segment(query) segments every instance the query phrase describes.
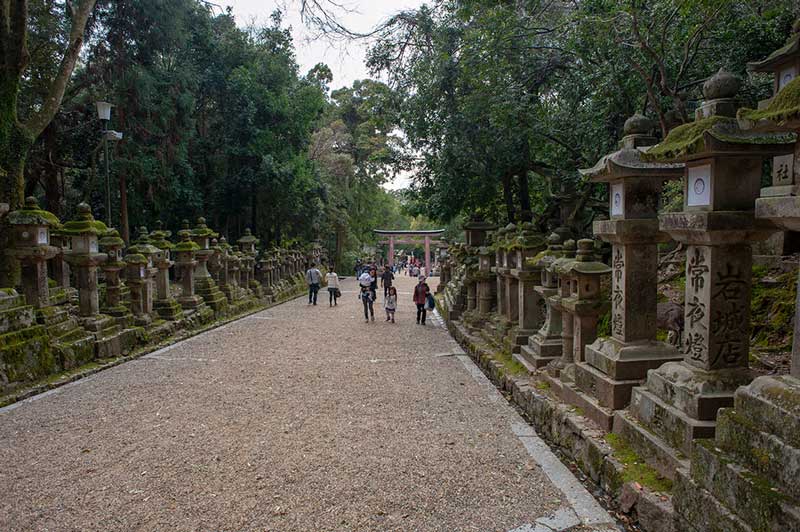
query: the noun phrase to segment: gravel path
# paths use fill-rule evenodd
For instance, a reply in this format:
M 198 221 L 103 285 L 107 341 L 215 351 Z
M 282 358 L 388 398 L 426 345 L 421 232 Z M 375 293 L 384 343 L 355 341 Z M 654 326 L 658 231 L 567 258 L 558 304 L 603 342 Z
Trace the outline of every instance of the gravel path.
M 414 324 L 410 279 L 400 278 L 398 324 L 384 323 L 376 301 L 376 323 L 364 324 L 353 281 L 345 281 L 339 307 L 329 308 L 325 290 L 316 308 L 300 298 L 0 411 L 0 531 L 132 530 L 157 531 L 459 531 L 560 530 L 528 524 L 551 515 L 572 515 L 573 501 L 551 482 L 531 446 L 536 442 L 513 428 L 516 413 L 481 383 L 444 329 L 430 322 L 425 328 Z

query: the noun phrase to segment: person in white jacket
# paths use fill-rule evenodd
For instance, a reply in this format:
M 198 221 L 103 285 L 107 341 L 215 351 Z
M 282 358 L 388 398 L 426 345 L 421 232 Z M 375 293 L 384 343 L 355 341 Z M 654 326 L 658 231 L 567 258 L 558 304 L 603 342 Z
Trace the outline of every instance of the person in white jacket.
M 330 271 L 326 274 L 325 278 L 329 293 L 329 302 L 331 307 L 335 305 L 338 306 L 337 300 L 340 294 L 339 280 L 338 275 L 334 270 L 333 264 Z

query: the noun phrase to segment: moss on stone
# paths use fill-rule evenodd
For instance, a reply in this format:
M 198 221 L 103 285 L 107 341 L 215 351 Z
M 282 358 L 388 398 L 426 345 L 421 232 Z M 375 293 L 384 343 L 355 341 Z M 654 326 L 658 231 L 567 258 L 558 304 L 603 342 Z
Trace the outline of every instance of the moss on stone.
M 677 159 L 698 151 L 702 146 L 702 141 L 704 134 L 718 124 L 731 124 L 735 123 L 734 119 L 721 116 L 712 116 L 697 121 L 681 125 L 671 130 L 663 141 L 650 149 L 643 155 L 643 159 L 650 161 L 664 161 Z
M 764 267 L 755 266 L 753 270 L 753 278 L 751 302 L 752 342 L 756 346 L 773 350 L 785 350 L 791 347 L 793 335 L 793 320 L 795 309 L 797 270 L 793 270 L 773 276 L 775 282 L 766 285 L 761 281 L 771 273 Z
M 738 111 L 737 118 L 743 123 L 743 127 L 750 127 L 754 126 L 756 122 L 763 120 L 774 122 L 777 125 L 781 125 L 786 122 L 800 117 L 800 77 L 797 77 L 786 85 L 769 103 L 764 109 L 758 110 L 743 108 Z
M 621 479 L 625 482 L 636 482 L 648 488 L 653 491 L 662 492 L 670 492 L 672 489 L 672 481 L 661 476 L 651 467 L 646 464 L 630 446 L 624 438 L 616 434 L 610 433 L 605 436 L 605 440 L 612 447 L 612 454 L 625 468 Z

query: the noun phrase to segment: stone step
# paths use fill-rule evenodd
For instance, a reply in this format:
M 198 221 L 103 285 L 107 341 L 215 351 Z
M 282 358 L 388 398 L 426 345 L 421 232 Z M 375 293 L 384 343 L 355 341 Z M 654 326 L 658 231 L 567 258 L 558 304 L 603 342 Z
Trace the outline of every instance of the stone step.
M 35 325 L 26 328 L 0 335 L 0 383 L 13 384 L 38 379 L 58 370 L 58 362 L 50 347 L 50 342 L 42 325 Z M 4 388 L 0 384 L 0 389 Z
M 68 316 L 66 320 L 47 325 L 46 329 L 51 337 L 58 339 L 78 329 L 82 332 L 86 332 L 80 329 L 76 319 Z
M 596 398 L 584 393 L 576 386 L 564 383 L 558 391 L 561 400 L 578 408 L 580 415 L 590 420 L 602 430 L 609 433 L 612 430 L 614 417 L 614 413 L 611 409 L 605 408 L 599 404 Z
M 590 365 L 616 380 L 646 380 L 649 370 L 658 368 L 665 363 L 678 361 L 682 359 L 682 354 L 660 342 L 644 342 L 627 346 L 611 338 L 601 338 L 585 348 L 585 361 Z
M 670 446 L 662 439 L 637 422 L 635 418 L 626 410 L 615 412 L 613 427 L 613 432 L 623 437 L 636 452 L 641 457 L 662 476 L 674 480 L 677 470 L 682 468 L 688 471 L 689 463 L 686 456 Z
M 715 422 L 695 419 L 691 417 L 684 412 L 663 401 L 657 396 L 644 387 L 637 387 L 632 390 L 630 412 L 639 423 L 664 440 L 664 442 L 688 456 L 691 451 L 691 444 L 693 440 L 701 438 L 714 438 Z
M 576 363 L 575 381 L 577 385 L 583 392 L 596 399 L 599 405 L 608 409 L 617 410 L 624 408 L 630 403 L 632 389 L 642 384 L 642 380 L 615 380 L 611 378 L 585 362 Z
M 755 531 L 688 476 L 686 471 L 678 471 L 673 486 L 673 503 L 679 520 L 677 530 L 681 531 L 704 532 L 753 532 Z M 745 505 L 747 501 L 742 501 Z
M 782 492 L 767 478 L 757 474 L 737 463 L 720 449 L 716 448 L 714 440 L 699 440 L 693 446 L 691 473 L 692 479 L 712 495 L 731 511 L 756 530 L 772 530 L 786 532 L 800 532 L 800 510 L 795 501 Z
M 679 409 L 698 420 L 712 421 L 716 418 L 716 414 L 719 409 L 733 406 L 733 397 L 736 386 L 726 387 L 725 391 L 706 392 L 700 393 L 696 387 L 684 385 L 685 382 L 695 384 L 688 379 L 680 379 L 672 380 L 668 379 L 669 372 L 661 372 L 665 369 L 673 366 L 680 367 L 677 363 L 667 363 L 661 366 L 661 371 L 649 371 L 647 377 L 647 388 L 649 392 L 663 402 Z
M 0 311 L 8 310 L 25 305 L 25 301 L 24 296 L 19 294 L 13 288 L 0 288 Z
M 788 444 L 796 448 L 800 448 L 800 380 L 786 375 L 782 376 L 760 376 L 747 386 L 741 387 L 735 393 L 735 409 L 738 415 L 763 431 L 774 435 Z
M 55 325 L 69 320 L 71 316 L 67 305 L 62 305 L 58 306 L 50 306 L 38 309 L 36 311 L 38 323 L 48 326 Z
M 80 329 L 76 329 L 76 331 L 62 338 L 55 340 L 53 344 L 54 350 L 60 362 L 61 369 L 68 370 L 83 365 L 95 359 L 95 336 Z
M 29 327 L 36 323 L 36 319 L 34 307 L 25 305 L 3 310 L 0 310 L 0 334 L 14 331 Z
M 797 480 L 800 476 L 800 449 L 790 445 L 775 435 L 759 430 L 759 427 L 741 416 L 735 410 L 725 409 L 719 412 L 716 431 L 715 445 L 734 457 L 739 462 L 761 475 L 771 479 L 790 496 L 800 501 L 800 484 Z
M 558 354 L 554 356 L 541 356 L 533 349 L 531 348 L 530 344 L 522 346 L 521 345 L 520 356 L 525 359 L 527 363 L 537 369 L 543 368 L 552 361 L 560 357 L 560 349 Z

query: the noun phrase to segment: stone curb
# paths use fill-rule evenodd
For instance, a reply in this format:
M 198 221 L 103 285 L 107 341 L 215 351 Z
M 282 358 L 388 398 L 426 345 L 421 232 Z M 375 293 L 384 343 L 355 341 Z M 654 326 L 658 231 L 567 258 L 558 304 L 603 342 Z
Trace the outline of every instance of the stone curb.
M 652 492 L 634 483 L 623 481 L 624 466 L 611 455 L 611 448 L 603 438 L 605 434 L 568 406 L 552 399 L 532 388 L 526 378 L 519 378 L 506 374 L 503 364 L 491 357 L 459 323 L 447 319 L 447 312 L 442 312 L 448 329 L 453 337 L 507 399 L 517 407 L 536 429 L 538 434 L 556 451 L 560 452 L 577 465 L 581 471 L 607 494 L 611 496 L 612 508 L 616 511 L 634 516 L 638 525 L 648 532 L 677 532 L 675 512 L 669 495 Z

